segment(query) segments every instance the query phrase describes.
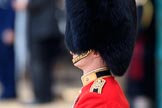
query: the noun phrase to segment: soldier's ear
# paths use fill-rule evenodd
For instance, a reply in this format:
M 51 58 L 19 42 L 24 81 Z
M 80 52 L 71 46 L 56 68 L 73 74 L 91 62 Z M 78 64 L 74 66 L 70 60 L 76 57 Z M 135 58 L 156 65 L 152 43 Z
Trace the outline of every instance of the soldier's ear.
M 94 51 L 92 51 L 93 55 L 95 58 L 100 57 L 100 54 L 98 52 Z

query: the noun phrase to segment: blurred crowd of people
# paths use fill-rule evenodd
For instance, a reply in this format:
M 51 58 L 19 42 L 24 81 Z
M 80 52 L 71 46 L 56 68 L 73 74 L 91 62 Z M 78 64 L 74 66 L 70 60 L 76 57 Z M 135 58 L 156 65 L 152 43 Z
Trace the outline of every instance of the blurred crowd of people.
M 3 91 L 2 89 L 1 99 L 11 99 L 17 98 L 16 89 L 16 82 L 21 76 L 22 72 L 26 71 L 27 66 L 30 75 L 33 87 L 33 91 L 35 96 L 33 103 L 44 103 L 52 101 L 54 97 L 52 93 L 52 85 L 53 81 L 52 76 L 53 68 L 57 57 L 60 51 L 60 45 L 63 38 L 63 33 L 61 33 L 58 24 L 58 18 L 63 14 L 62 9 L 61 1 L 53 0 L 36 0 L 32 1 L 24 0 L 2 0 L 0 3 L 0 61 L 0 82 L 1 80 Z M 59 11 L 60 15 L 56 15 Z M 28 64 L 25 63 L 28 62 Z
M 52 92 L 52 86 L 55 80 L 52 78 L 53 66 L 56 63 L 57 57 L 60 53 L 61 49 L 60 45 L 63 40 L 64 35 L 65 19 L 64 4 L 64 0 L 1 0 L 0 3 L 0 81 L 3 89 L 1 94 L 0 99 L 6 99 L 17 98 L 16 87 L 16 82 L 21 76 L 22 72 L 26 71 L 26 66 L 31 77 L 31 81 L 33 86 L 33 92 L 35 96 L 33 103 L 44 103 L 52 101 L 56 97 Z M 138 35 L 135 49 L 131 64 L 128 70 L 126 86 L 126 92 L 128 95 L 131 106 L 131 108 L 155 108 L 155 65 L 154 61 L 155 43 L 155 23 L 154 4 L 154 0 L 143 0 L 146 2 L 141 2 L 137 5 L 138 13 Z M 144 1 L 142 0 L 136 0 L 139 1 Z M 141 102 L 145 104 L 144 106 Z
M 156 76 L 155 69 L 155 25 L 154 2 L 156 1 L 152 0 L 137 0 L 138 23 L 138 32 L 137 36 L 136 45 L 134 49 L 134 54 L 132 58 L 132 61 L 128 70 L 127 81 L 127 87 L 126 91 L 131 104 L 131 108 L 155 108 L 155 74 Z

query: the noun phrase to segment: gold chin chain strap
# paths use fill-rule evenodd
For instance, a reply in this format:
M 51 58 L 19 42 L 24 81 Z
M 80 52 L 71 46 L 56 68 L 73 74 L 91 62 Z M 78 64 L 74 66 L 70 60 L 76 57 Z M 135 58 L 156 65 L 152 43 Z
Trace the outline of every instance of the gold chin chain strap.
M 88 56 L 92 51 L 93 50 L 90 50 L 85 53 L 83 53 L 72 59 L 72 61 L 74 64 L 84 58 Z

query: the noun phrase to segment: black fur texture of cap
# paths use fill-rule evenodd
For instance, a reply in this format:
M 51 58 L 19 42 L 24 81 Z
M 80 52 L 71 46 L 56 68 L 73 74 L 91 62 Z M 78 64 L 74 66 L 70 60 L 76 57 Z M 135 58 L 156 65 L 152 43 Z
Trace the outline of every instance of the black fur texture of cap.
M 91 49 L 99 52 L 101 56 L 111 70 L 114 75 L 121 76 L 125 73 L 129 65 L 133 51 L 135 40 L 136 38 L 137 24 L 136 7 L 135 0 L 66 0 L 67 20 L 66 31 L 65 42 L 67 46 L 68 49 L 74 53 L 79 54 L 83 53 Z

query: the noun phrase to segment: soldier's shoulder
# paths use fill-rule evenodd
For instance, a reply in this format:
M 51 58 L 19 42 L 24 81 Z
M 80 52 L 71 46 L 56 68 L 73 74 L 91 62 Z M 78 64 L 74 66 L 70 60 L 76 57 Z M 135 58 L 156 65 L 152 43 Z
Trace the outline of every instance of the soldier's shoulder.
M 90 88 L 90 92 L 94 92 L 100 94 L 102 94 L 103 89 L 105 84 L 106 84 L 106 80 L 102 78 L 98 78 L 100 79 L 96 79 L 93 83 Z

